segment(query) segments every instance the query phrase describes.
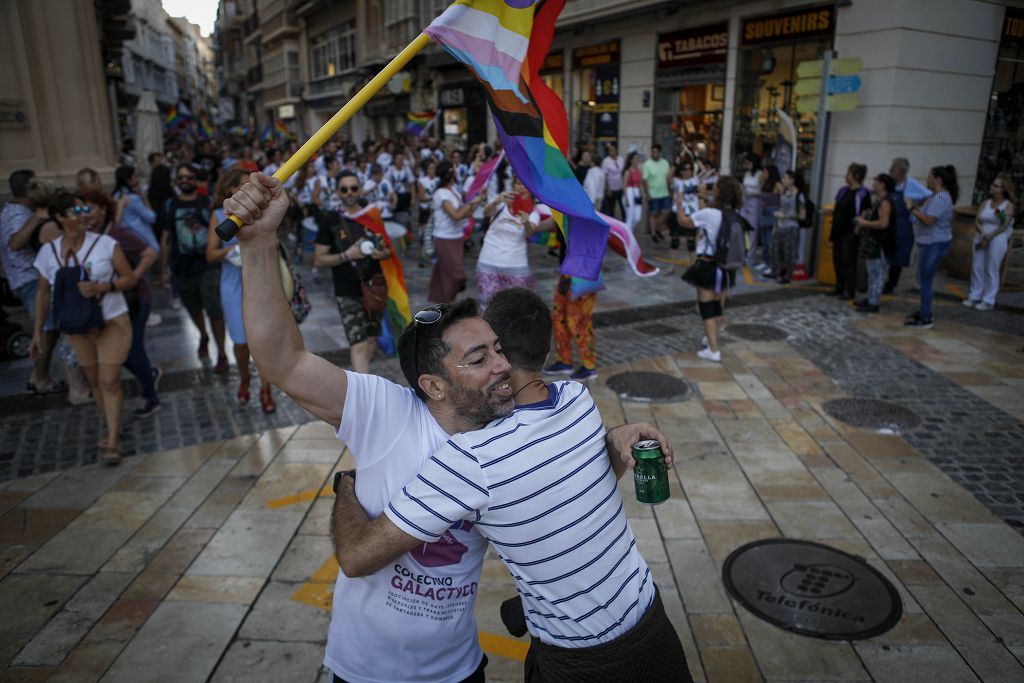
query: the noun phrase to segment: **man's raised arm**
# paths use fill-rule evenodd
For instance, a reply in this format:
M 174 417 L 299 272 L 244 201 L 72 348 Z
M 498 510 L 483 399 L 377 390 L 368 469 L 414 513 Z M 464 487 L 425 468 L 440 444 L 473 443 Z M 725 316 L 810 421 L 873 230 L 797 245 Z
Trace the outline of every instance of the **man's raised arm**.
M 290 203 L 277 178 L 256 172 L 224 205 L 225 212 L 240 217 L 244 223 L 238 234 L 243 262 L 243 317 L 248 344 L 257 366 L 269 382 L 276 385 L 308 411 L 337 428 L 340 424 L 347 388 L 347 378 L 343 370 L 306 350 L 300 333 L 284 295 L 278 261 L 277 228 Z

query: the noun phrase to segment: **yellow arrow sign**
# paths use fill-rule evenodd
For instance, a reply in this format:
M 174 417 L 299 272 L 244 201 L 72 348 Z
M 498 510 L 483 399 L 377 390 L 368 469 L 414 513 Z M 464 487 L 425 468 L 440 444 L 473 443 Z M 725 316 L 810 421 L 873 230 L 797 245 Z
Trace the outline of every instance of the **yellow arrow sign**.
M 858 74 L 863 67 L 863 60 L 859 57 L 852 57 L 848 58 L 838 59 L 832 61 L 832 75 L 843 76 L 850 76 Z
M 798 96 L 802 96 L 817 95 L 820 91 L 822 80 L 819 76 L 815 78 L 802 78 L 798 80 L 795 86 L 795 94 Z
M 810 61 L 800 62 L 797 66 L 797 76 L 801 79 L 805 78 L 820 77 L 822 74 L 824 64 L 822 60 L 814 60 Z
M 859 103 L 859 98 L 857 93 L 840 94 L 832 95 L 827 98 L 827 111 L 834 112 L 841 112 L 852 111 L 856 109 Z M 816 113 L 818 108 L 819 102 L 818 96 L 807 96 L 797 98 L 797 111 L 801 113 Z

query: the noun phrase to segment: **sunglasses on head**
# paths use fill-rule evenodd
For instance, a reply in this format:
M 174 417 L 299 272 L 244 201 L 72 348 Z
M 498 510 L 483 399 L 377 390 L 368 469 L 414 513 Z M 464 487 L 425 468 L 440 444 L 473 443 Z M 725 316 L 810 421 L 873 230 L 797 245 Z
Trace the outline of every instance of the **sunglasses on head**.
M 81 215 L 87 215 L 91 213 L 92 209 L 88 206 L 75 206 L 68 209 L 66 213 L 72 216 L 77 217 Z
M 442 304 L 431 306 L 417 312 L 413 317 L 413 322 L 414 326 L 428 326 L 436 323 L 441 319 L 446 306 Z M 414 367 L 416 382 L 418 383 L 419 372 L 418 363 L 419 352 L 418 345 L 419 336 L 417 331 L 414 338 Z
M 360 189 L 358 185 L 340 185 L 338 188 L 338 192 L 341 194 L 358 193 Z

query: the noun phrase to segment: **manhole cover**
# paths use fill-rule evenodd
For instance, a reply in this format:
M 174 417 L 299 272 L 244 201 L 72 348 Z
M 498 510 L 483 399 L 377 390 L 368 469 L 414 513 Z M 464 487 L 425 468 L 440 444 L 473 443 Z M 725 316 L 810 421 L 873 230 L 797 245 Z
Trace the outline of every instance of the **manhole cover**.
M 635 331 L 650 336 L 663 336 L 678 333 L 678 329 L 674 327 L 660 323 L 654 323 L 633 328 Z
M 902 406 L 889 402 L 873 399 L 846 398 L 829 400 L 823 403 L 822 407 L 829 416 L 853 426 L 872 429 L 888 429 L 901 432 L 913 429 L 920 425 L 921 419 L 915 412 Z
M 722 333 L 747 341 L 778 341 L 787 339 L 789 333 L 779 328 L 771 325 L 759 324 L 730 324 L 725 329 Z
M 669 375 L 649 372 L 626 372 L 615 375 L 607 380 L 607 385 L 623 399 L 642 401 L 649 401 L 672 402 L 684 400 L 691 395 L 691 387 L 684 381 Z
M 889 630 L 899 621 L 902 613 L 901 599 L 894 586 L 876 570 L 861 559 L 836 549 L 812 542 L 783 539 L 768 539 L 747 544 L 731 552 L 723 565 L 723 580 L 729 593 L 752 613 L 765 621 L 798 634 L 830 640 L 849 640 L 870 638 Z

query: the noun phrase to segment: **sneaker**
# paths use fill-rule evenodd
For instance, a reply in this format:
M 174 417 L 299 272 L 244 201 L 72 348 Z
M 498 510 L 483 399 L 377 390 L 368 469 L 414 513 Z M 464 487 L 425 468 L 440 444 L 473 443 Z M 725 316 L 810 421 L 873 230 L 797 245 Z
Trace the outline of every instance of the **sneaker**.
M 962 301 L 962 305 L 967 308 L 973 308 L 981 302 L 974 300 L 968 298 Z
M 704 360 L 715 362 L 721 362 L 721 351 L 711 351 L 710 348 L 703 348 L 696 353 L 698 357 Z
M 67 398 L 69 404 L 73 406 L 80 406 L 90 404 L 93 402 L 91 391 L 86 391 L 82 393 L 69 392 Z
M 161 406 L 159 400 L 147 400 L 143 406 L 134 410 L 132 415 L 136 418 L 143 418 L 148 417 L 160 410 Z
M 588 368 L 582 366 L 569 376 L 569 379 L 579 381 L 586 381 L 598 377 L 598 373 L 596 369 Z
M 994 306 L 990 304 L 984 302 L 980 302 L 975 306 L 975 310 L 982 311 L 989 311 L 993 310 Z
M 214 367 L 213 372 L 216 374 L 221 374 L 226 373 L 229 369 L 229 364 L 228 360 L 226 356 L 220 356 Z
M 160 366 L 155 366 L 157 367 L 152 368 L 152 375 L 153 379 L 154 391 L 158 391 L 160 381 L 164 373 Z
M 926 330 L 933 328 L 933 323 L 931 319 L 926 320 L 922 318 L 918 317 L 903 324 L 906 326 L 912 328 Z
M 911 321 L 918 320 L 920 317 L 920 311 L 916 311 L 906 316 L 906 321 Z
M 861 301 L 855 306 L 855 311 L 861 313 L 878 313 L 880 309 L 878 305 L 872 305 L 866 301 Z
M 151 313 L 146 323 L 146 327 L 154 327 L 160 325 L 162 321 L 162 317 L 156 313 Z
M 573 368 L 571 365 L 560 362 L 555 362 L 543 368 L 542 373 L 544 375 L 568 375 L 573 372 Z

